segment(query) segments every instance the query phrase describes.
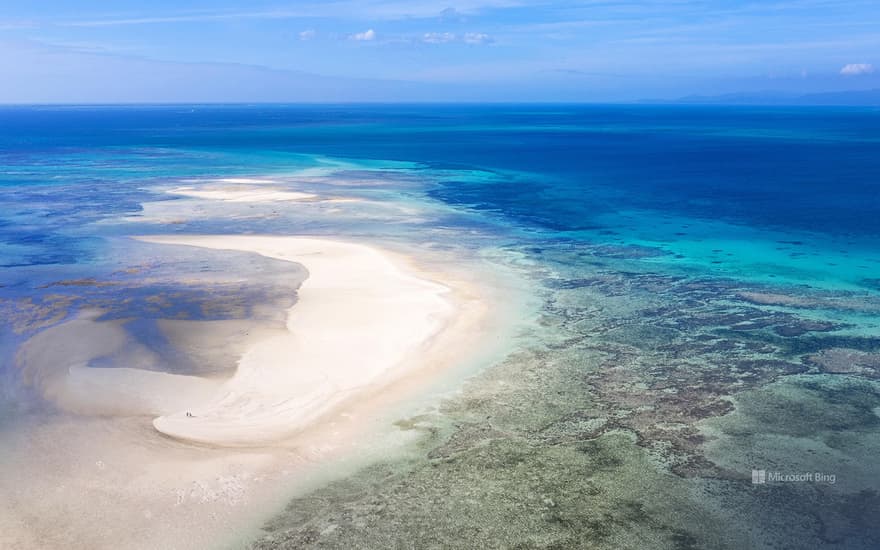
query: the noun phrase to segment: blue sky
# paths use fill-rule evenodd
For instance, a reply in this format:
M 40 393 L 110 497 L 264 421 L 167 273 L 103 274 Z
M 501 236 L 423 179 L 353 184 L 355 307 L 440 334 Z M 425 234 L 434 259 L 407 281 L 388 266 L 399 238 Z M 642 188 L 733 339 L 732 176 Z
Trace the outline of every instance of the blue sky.
M 615 0 L 551 1 L 486 0 L 242 1 L 218 0 L 104 0 L 0 0 L 0 102 L 200 101 L 553 100 L 613 101 L 766 90 L 800 93 L 880 87 L 880 0 L 774 0 L 757 1 Z

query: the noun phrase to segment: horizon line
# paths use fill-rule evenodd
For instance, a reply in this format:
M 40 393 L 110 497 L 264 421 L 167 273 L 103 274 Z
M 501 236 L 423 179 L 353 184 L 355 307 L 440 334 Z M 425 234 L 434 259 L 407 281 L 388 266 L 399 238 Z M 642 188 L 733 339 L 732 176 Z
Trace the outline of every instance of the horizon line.
M 418 100 L 384 101 L 371 100 L 326 102 L 322 101 L 179 101 L 121 101 L 71 102 L 34 102 L 0 101 L 0 108 L 13 107 L 194 107 L 204 106 L 208 107 L 285 106 L 351 106 L 438 105 L 449 106 L 516 105 L 553 105 L 590 106 L 648 106 L 745 107 L 834 107 L 873 108 L 880 107 L 880 103 L 874 104 L 760 102 L 689 101 L 685 98 L 668 100 L 658 99 L 591 101 L 549 100 L 481 100 L 477 101 L 437 100 Z

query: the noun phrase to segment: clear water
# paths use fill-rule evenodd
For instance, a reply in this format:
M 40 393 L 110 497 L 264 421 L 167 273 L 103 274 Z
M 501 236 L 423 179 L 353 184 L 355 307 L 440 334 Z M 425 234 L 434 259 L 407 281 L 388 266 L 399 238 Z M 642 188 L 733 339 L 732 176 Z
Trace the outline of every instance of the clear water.
M 643 512 L 616 526 L 624 533 L 641 533 L 659 547 L 772 546 L 791 539 L 793 531 L 773 532 L 765 511 L 775 509 L 784 520 L 823 523 L 803 530 L 796 541 L 821 547 L 868 548 L 878 542 L 876 469 L 859 464 L 876 448 L 880 405 L 880 245 L 880 110 L 865 108 L 798 108 L 530 105 L 3 107 L 0 112 L 0 295 L 10 312 L 20 300 L 60 291 L 46 284 L 63 279 L 110 277 L 125 252 L 123 236 L 159 232 L 260 232 L 370 235 L 417 242 L 465 239 L 475 249 L 515 252 L 545 303 L 545 324 L 558 329 L 535 335 L 557 364 L 574 364 L 556 383 L 591 378 L 580 397 L 570 397 L 554 412 L 535 410 L 551 426 L 567 413 L 623 418 L 604 430 L 561 430 L 571 445 L 608 445 L 622 431 L 637 439 L 594 452 L 629 454 L 605 481 L 609 485 L 634 482 L 624 472 L 648 448 L 657 471 L 644 477 L 655 488 L 669 482 L 664 471 L 680 480 L 665 490 L 696 515 L 663 520 L 674 526 L 655 530 L 663 492 L 643 494 Z M 187 180 L 237 176 L 281 178 L 302 190 L 324 192 L 344 185 L 347 194 L 431 212 L 426 219 L 401 225 L 349 219 L 337 226 L 297 219 L 187 220 L 172 227 L 140 218 L 144 201 L 173 201 L 160 188 Z M 775 492 L 757 492 L 744 480 L 752 467 L 784 468 L 787 451 L 793 468 L 830 468 L 846 481 L 836 485 L 787 486 Z M 613 546 L 614 538 L 564 525 L 600 512 L 575 506 L 564 521 L 547 528 L 547 540 L 563 544 Z M 5 400 L 15 405 L 27 391 L 15 377 L 12 355 L 17 344 L 46 325 L 14 328 L 3 329 Z M 757 440 L 755 421 L 775 406 L 784 420 L 815 413 L 814 434 L 780 421 L 770 431 L 780 437 Z M 858 369 L 823 366 L 816 354 L 839 349 L 862 352 Z M 509 419 L 509 428 L 535 444 L 538 457 L 546 440 L 526 417 Z M 719 535 L 727 515 L 736 513 L 767 528 Z M 622 364 L 654 362 L 655 370 L 634 366 L 623 385 L 600 353 Z M 672 406 L 652 393 L 671 388 L 688 397 Z M 561 390 L 547 381 L 535 398 L 545 402 Z M 364 541 L 341 529 L 338 545 Z M 657 427 L 684 426 L 690 440 Z M 806 445 L 818 463 L 801 460 Z M 652 416 L 637 412 L 639 403 L 657 412 Z M 615 493 L 610 502 L 639 500 Z M 645 394 L 629 404 L 623 394 Z M 625 515 L 624 503 L 607 514 Z M 831 513 L 829 505 L 852 511 Z

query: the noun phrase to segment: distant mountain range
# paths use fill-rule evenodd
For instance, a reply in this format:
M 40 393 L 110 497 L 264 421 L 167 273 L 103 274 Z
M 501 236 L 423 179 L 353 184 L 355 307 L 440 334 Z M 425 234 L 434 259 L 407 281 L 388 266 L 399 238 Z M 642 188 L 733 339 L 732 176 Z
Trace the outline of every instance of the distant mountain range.
M 738 105 L 811 105 L 846 106 L 880 106 L 880 88 L 870 90 L 860 90 L 806 94 L 802 95 L 770 91 L 734 93 L 712 96 L 692 95 L 672 100 L 646 100 L 645 103 L 690 104 L 701 104 L 714 105 L 719 104 Z

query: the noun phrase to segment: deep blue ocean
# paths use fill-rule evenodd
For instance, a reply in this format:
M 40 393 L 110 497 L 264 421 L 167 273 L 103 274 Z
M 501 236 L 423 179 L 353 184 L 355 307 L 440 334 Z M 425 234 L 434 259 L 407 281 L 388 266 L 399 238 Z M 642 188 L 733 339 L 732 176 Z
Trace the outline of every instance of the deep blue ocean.
M 132 241 L 129 236 L 156 233 L 261 233 L 321 235 L 395 241 L 436 249 L 460 247 L 522 275 L 540 305 L 511 356 L 469 386 L 482 388 L 436 413 L 437 433 L 453 434 L 404 468 L 369 470 L 321 497 L 373 520 L 370 530 L 333 526 L 327 547 L 384 547 L 389 539 L 455 548 L 463 533 L 484 545 L 539 540 L 557 548 L 879 548 L 880 540 L 880 264 L 880 108 L 508 104 L 504 105 L 221 105 L 0 107 L 0 366 L 0 437 L 6 420 L 40 399 L 16 371 L 16 350 L 30 338 L 95 306 L 149 347 L 159 341 L 157 319 L 244 319 L 251 303 L 290 304 L 294 290 L 281 284 L 289 268 L 239 254 L 175 251 Z M 353 201 L 313 205 L 318 217 L 292 206 L 187 202 L 174 188 L 233 182 L 273 179 L 273 185 Z M 324 515 L 317 498 L 296 503 L 273 527 L 309 534 L 309 509 Z M 819 481 L 808 483 L 753 483 L 754 471 L 813 474 Z M 432 531 L 414 501 L 471 529 Z M 387 485 L 397 492 L 363 495 L 362 487 Z M 241 280 L 271 280 L 273 286 L 244 285 Z M 469 496 L 494 494 L 492 502 Z
M 513 225 L 574 239 L 636 242 L 664 248 L 672 263 L 746 277 L 792 279 L 799 283 L 866 288 L 876 286 L 880 257 L 874 240 L 880 233 L 880 110 L 865 108 L 769 108 L 747 107 L 519 105 L 479 106 L 423 105 L 403 106 L 259 106 L 5 107 L 0 110 L 0 183 L 4 190 L 0 224 L 6 251 L 1 260 L 5 265 L 81 261 L 87 256 L 71 227 L 111 211 L 138 210 L 138 182 L 164 178 L 263 173 L 310 166 L 317 159 L 339 159 L 376 168 L 389 161 L 413 163 L 406 169 L 425 176 L 431 196 L 453 205 L 474 209 Z

